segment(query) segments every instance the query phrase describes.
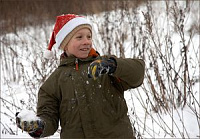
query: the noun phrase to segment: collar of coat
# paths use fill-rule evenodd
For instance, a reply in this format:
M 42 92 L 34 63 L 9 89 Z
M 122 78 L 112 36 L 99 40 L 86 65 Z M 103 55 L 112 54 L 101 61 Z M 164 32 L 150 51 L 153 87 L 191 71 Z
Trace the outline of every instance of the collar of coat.
M 83 59 L 76 58 L 76 57 L 72 55 L 73 56 L 67 56 L 67 54 L 65 52 L 61 54 L 60 59 L 60 63 L 59 67 L 62 66 L 70 65 L 74 65 L 75 64 L 75 60 L 78 59 L 80 61 L 91 61 L 95 59 L 97 57 L 101 55 L 93 48 L 89 51 L 91 52 L 89 53 L 87 58 Z

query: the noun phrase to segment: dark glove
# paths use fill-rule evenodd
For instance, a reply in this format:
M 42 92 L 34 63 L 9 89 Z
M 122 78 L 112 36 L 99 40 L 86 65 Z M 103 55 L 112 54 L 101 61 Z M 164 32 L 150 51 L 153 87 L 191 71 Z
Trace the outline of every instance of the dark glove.
M 90 78 L 94 78 L 92 79 L 96 80 L 96 78 L 104 74 L 110 74 L 114 73 L 117 67 L 117 65 L 116 60 L 112 57 L 108 59 L 97 60 L 93 61 L 88 68 L 88 77 Z
M 17 127 L 18 127 L 24 131 L 28 132 L 30 136 L 34 137 L 37 138 L 35 137 L 40 137 L 42 134 L 44 129 L 44 125 L 45 125 L 44 121 L 32 113 L 17 112 L 16 115 L 16 121 Z M 27 120 L 27 116 L 29 117 Z

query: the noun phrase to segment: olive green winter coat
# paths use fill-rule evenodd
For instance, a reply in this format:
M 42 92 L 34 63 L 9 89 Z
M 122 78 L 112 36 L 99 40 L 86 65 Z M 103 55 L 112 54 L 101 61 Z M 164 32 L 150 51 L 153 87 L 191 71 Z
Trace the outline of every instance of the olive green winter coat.
M 45 121 L 45 127 L 42 137 L 53 135 L 58 128 L 59 122 L 60 121 L 61 128 L 60 139 L 75 138 L 134 138 L 133 130 L 127 114 L 128 109 L 124 97 L 124 92 L 125 90 L 137 87 L 142 84 L 144 76 L 144 64 L 143 60 L 135 59 L 128 59 L 116 58 L 117 64 L 117 69 L 113 75 L 103 75 L 95 80 L 88 78 L 87 72 L 89 64 L 96 59 L 103 58 L 99 56 L 95 57 L 91 56 L 85 59 L 78 59 L 72 56 L 70 57 L 62 58 L 60 65 L 41 87 L 38 96 L 37 115 Z M 76 69 L 76 64 L 79 68 Z

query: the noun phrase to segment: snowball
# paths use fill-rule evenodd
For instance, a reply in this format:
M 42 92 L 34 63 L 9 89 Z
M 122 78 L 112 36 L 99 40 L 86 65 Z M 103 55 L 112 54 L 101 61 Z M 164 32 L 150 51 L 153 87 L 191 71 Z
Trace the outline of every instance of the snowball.
M 35 113 L 33 111 L 27 110 L 23 110 L 16 116 L 18 117 L 23 121 L 35 121 L 39 119 L 39 117 L 37 117 Z

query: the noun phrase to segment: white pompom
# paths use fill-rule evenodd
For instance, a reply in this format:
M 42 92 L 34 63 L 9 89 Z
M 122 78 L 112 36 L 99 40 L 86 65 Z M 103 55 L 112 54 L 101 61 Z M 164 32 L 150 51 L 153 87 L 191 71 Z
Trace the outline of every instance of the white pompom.
M 50 59 L 53 58 L 53 54 L 54 56 L 53 51 L 47 50 L 44 52 L 44 56 L 46 59 Z

